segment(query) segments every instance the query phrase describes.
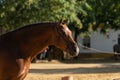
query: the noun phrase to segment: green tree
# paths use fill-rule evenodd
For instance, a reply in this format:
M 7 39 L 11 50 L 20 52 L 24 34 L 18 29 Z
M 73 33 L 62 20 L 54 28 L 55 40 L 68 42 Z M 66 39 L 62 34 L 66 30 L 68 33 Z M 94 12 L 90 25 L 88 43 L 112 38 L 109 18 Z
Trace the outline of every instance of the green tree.
M 120 25 L 120 15 L 119 17 L 120 11 L 120 1 L 118 0 L 79 0 L 9 0 L 0 0 L 0 26 L 3 26 L 5 29 L 10 30 L 24 25 L 27 24 L 44 21 L 56 21 L 60 19 L 70 18 L 69 19 L 69 26 L 75 33 L 75 40 L 77 40 L 77 35 L 81 33 L 82 32 L 87 32 L 95 30 L 97 30 L 98 27 L 101 27 L 101 31 L 104 32 L 106 32 L 109 28 L 118 29 Z
M 106 33 L 110 28 L 111 30 L 111 28 L 116 30 L 120 29 L 120 10 L 119 12 L 120 8 L 120 1 L 118 0 L 108 0 L 110 1 L 106 0 L 78 0 L 79 4 L 81 5 L 80 9 L 82 10 L 76 14 L 78 14 L 78 18 L 80 19 L 83 26 L 80 30 L 77 26 L 75 29 L 76 34 L 75 39 L 76 41 L 77 39 L 77 35 L 78 35 L 83 32 L 85 33 L 85 32 L 89 33 L 87 32 L 95 31 L 99 28 L 101 28 L 101 32 L 102 32 Z
M 6 0 L 1 0 L 0 5 L 0 9 L 1 9 L 0 13 L 0 17 L 1 21 L 0 20 L 0 25 L 4 27 L 8 30 L 14 29 L 14 28 L 22 26 L 26 24 L 38 22 L 45 21 L 55 21 L 61 19 L 59 18 L 66 19 L 64 18 L 69 18 L 69 21 L 72 22 L 76 22 L 77 25 L 81 25 L 80 21 L 77 16 L 76 11 L 77 13 L 76 3 L 77 5 L 76 0 L 67 0 L 69 1 L 63 0 L 10 0 L 12 1 Z
M 93 10 L 94 22 L 95 25 L 97 25 L 92 28 L 95 29 L 99 27 L 99 25 L 103 24 L 101 27 L 103 28 L 101 30 L 105 31 L 110 28 L 115 29 L 119 29 L 120 27 L 120 14 L 119 16 L 120 12 L 119 9 L 120 11 L 120 1 L 118 0 L 108 0 L 110 1 L 106 0 L 89 0 L 88 3 L 92 6 Z

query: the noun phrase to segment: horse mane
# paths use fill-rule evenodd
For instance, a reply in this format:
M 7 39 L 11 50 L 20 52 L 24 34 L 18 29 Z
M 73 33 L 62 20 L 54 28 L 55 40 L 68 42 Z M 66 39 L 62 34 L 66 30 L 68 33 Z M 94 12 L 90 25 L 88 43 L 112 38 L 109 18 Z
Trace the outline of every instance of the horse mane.
M 47 24 L 55 24 L 57 22 L 38 22 L 40 23 L 36 23 L 28 24 L 19 28 L 15 30 L 12 30 L 14 31 L 18 31 L 23 29 L 32 27 L 40 25 L 44 24 L 42 25 Z M 11 31 L 11 32 L 12 32 L 12 31 Z
M 12 31 L 10 31 L 4 34 L 0 35 L 1 36 L 11 33 L 19 31 L 27 28 L 34 27 L 39 25 L 43 25 L 46 24 L 44 25 L 56 24 L 58 22 L 37 22 L 39 23 L 34 23 L 25 25 L 16 29 Z M 42 28 L 42 27 L 41 26 L 41 28 Z

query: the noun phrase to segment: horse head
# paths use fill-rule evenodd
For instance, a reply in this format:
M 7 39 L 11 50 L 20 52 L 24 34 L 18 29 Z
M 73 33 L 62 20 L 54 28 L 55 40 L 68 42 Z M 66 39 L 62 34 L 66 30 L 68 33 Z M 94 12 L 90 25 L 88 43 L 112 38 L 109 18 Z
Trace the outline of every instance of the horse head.
M 55 35 L 56 35 L 55 41 L 55 45 L 59 48 L 65 51 L 71 55 L 72 56 L 77 56 L 79 53 L 79 49 L 77 44 L 74 40 L 72 36 L 72 32 L 70 30 L 67 26 L 67 21 L 69 20 L 63 20 L 65 21 L 60 20 L 57 24 L 56 31 Z

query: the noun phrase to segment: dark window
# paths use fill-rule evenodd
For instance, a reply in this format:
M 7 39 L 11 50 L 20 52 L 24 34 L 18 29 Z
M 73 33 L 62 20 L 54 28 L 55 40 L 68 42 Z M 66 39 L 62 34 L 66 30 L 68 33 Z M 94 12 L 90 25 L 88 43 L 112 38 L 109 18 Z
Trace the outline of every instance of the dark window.
M 83 45 L 87 47 L 90 47 L 91 43 L 90 45 L 90 37 L 88 36 L 84 36 L 83 41 Z
M 120 33 L 118 36 L 118 43 L 120 46 Z

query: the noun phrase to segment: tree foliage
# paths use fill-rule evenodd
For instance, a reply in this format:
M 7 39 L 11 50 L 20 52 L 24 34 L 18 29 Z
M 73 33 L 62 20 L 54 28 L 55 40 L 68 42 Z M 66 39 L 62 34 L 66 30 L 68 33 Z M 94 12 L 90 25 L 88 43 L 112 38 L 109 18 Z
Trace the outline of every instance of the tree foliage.
M 80 18 L 82 22 L 84 27 L 80 30 L 83 31 L 97 30 L 97 28 L 101 28 L 102 33 L 103 32 L 107 32 L 106 31 L 111 28 L 114 29 L 120 29 L 120 10 L 119 12 L 120 8 L 120 1 L 118 0 L 89 0 L 85 1 L 87 0 L 81 0 L 87 3 L 91 8 L 90 8 L 88 12 L 88 10 L 84 10 L 86 11 L 86 15 L 79 13 L 78 14 L 79 20 Z
M 46 21 L 56 21 L 62 18 L 62 19 L 69 18 L 70 22 L 76 22 L 77 25 L 80 25 L 81 24 L 80 21 L 77 16 L 76 11 L 77 11 L 76 8 L 76 0 L 66 0 L 68 1 L 64 0 L 9 0 L 11 1 L 7 0 L 1 0 L 0 5 L 0 10 L 1 8 L 0 15 L 0 25 L 8 29 L 8 30 L 13 29 L 17 27 L 23 26 L 25 24 L 33 23 L 37 22 Z
M 0 26 L 4 27 L 5 29 L 10 30 L 24 25 L 27 24 L 38 22 L 47 21 L 57 21 L 60 19 L 70 18 L 69 19 L 69 24 L 70 28 L 79 34 L 81 32 L 86 32 L 90 31 L 97 30 L 97 28 L 101 27 L 101 31 L 107 31 L 109 28 L 118 29 L 120 28 L 120 0 L 0 0 Z

